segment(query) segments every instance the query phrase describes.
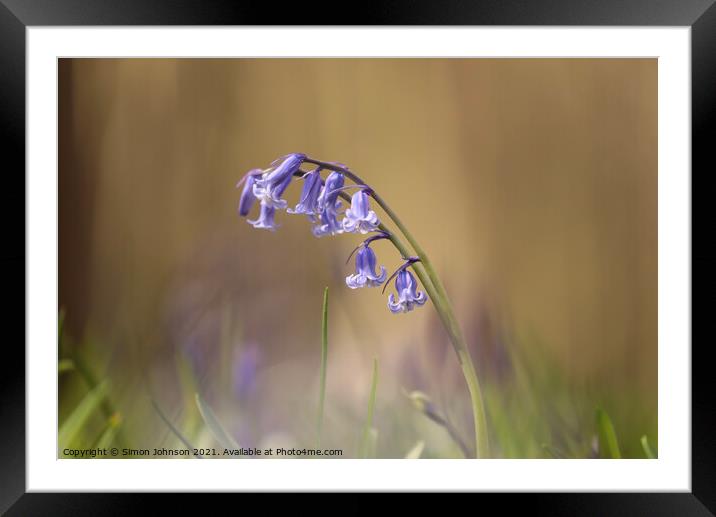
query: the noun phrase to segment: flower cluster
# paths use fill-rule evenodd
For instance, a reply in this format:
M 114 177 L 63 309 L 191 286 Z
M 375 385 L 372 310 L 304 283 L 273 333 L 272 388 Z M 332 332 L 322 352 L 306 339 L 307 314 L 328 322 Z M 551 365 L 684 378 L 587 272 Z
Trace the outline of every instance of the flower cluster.
M 276 160 L 266 169 L 252 169 L 237 183 L 237 188 L 243 186 L 238 209 L 239 215 L 246 218 L 257 200 L 260 206 L 258 218 L 246 221 L 256 228 L 274 231 L 279 227 L 275 221 L 276 210 L 286 210 L 288 214 L 305 215 L 312 225 L 313 236 L 320 237 L 348 233 L 373 234 L 365 239 L 351 254 L 355 254 L 355 273 L 345 277 L 348 288 L 378 287 L 386 283 L 387 272 L 384 266 L 377 267 L 377 257 L 369 244 L 379 239 L 391 239 L 391 234 L 383 228 L 377 214 L 370 207 L 371 188 L 361 183 L 346 185 L 346 175 L 353 180 L 357 179 L 344 165 L 314 160 L 301 153 L 292 153 Z M 427 297 L 425 293 L 417 291 L 417 281 L 407 268 L 420 259 L 408 257 L 388 281 L 396 277 L 395 286 L 398 296 L 397 301 L 393 294 L 389 295 L 388 306 L 392 313 L 408 312 L 425 303 Z M 288 208 L 288 202 L 281 197 L 295 177 L 303 181 L 302 191 L 298 202 L 294 208 Z M 350 200 L 350 206 L 342 211 L 341 198 Z M 304 171 L 300 168 L 305 164 L 312 166 L 312 170 Z M 345 193 L 349 189 L 358 189 L 350 197 Z M 324 180 L 321 173 L 325 170 L 330 171 Z

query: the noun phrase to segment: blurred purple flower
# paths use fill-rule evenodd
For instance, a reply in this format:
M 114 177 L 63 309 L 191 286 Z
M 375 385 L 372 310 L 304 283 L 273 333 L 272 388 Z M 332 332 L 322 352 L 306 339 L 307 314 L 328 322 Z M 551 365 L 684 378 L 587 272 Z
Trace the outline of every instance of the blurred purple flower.
M 398 374 L 402 385 L 408 387 L 412 390 L 426 391 L 430 390 L 431 386 L 426 372 L 427 368 L 422 364 L 419 354 L 415 353 L 415 346 L 418 343 L 411 343 L 411 346 L 404 348 L 400 356 Z M 431 363 L 429 367 L 435 367 Z
M 202 373 L 206 370 L 209 361 L 206 356 L 211 355 L 207 353 L 207 347 L 204 346 L 204 341 L 200 340 L 196 335 L 192 335 L 183 343 L 182 350 L 183 355 L 182 359 L 186 359 L 193 373 Z
M 477 359 L 476 368 L 481 378 L 486 377 L 495 382 L 507 380 L 513 373 L 513 360 L 509 345 L 509 339 L 504 327 L 500 324 L 500 320 L 481 300 L 476 300 L 473 305 L 475 309 L 468 322 L 466 329 L 466 336 L 470 353 Z
M 363 246 L 357 251 L 355 263 L 356 269 L 356 273 L 346 277 L 346 285 L 352 289 L 367 287 L 378 287 L 386 280 L 387 274 L 386 270 L 384 266 L 380 266 L 380 273 L 376 273 L 376 256 L 372 249 L 368 246 Z
M 255 393 L 258 368 L 260 360 L 260 347 L 255 343 L 251 343 L 235 351 L 233 358 L 232 371 L 232 384 L 233 392 L 237 399 L 244 401 L 250 398 Z
M 274 221 L 275 212 L 275 208 L 265 203 L 263 200 L 261 203 L 261 208 L 259 218 L 255 220 L 248 220 L 247 222 L 253 226 L 258 229 L 266 229 L 271 231 L 275 231 L 278 227 Z
M 389 294 L 388 305 L 391 312 L 396 313 L 412 311 L 416 306 L 422 306 L 427 300 L 427 295 L 423 292 L 417 292 L 417 283 L 414 277 L 406 268 L 398 272 L 395 283 L 396 290 L 398 294 L 397 302 L 393 293 Z
M 380 222 L 375 212 L 370 209 L 369 196 L 364 190 L 360 190 L 353 195 L 351 201 L 351 207 L 345 213 L 345 217 L 342 222 L 342 226 L 345 232 L 353 233 L 354 232 L 359 232 L 363 234 L 377 230 L 378 226 Z

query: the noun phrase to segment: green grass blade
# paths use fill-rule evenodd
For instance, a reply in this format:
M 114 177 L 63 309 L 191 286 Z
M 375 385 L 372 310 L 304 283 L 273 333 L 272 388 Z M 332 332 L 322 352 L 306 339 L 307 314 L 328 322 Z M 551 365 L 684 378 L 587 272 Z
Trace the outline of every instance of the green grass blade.
M 421 457 L 423 451 L 425 446 L 425 442 L 421 440 L 416 443 L 405 456 L 405 459 L 417 459 Z
M 369 431 L 365 451 L 365 458 L 376 458 L 377 444 L 379 432 L 376 428 L 372 427 Z
M 404 395 L 411 401 L 414 408 L 438 425 L 442 427 L 447 431 L 451 438 L 460 449 L 465 458 L 469 458 L 473 456 L 457 430 L 451 422 L 438 413 L 436 407 L 427 395 L 419 391 L 408 392 L 403 388 Z
M 63 359 L 58 362 L 58 373 L 62 373 L 74 370 L 75 368 L 74 362 L 70 359 Z
M 544 442 L 541 446 L 543 452 L 551 458 L 556 459 L 565 459 L 566 457 L 564 453 L 557 448 Z
M 366 420 L 363 431 L 360 448 L 359 449 L 359 457 L 363 458 L 367 457 L 372 432 L 377 436 L 377 431 L 373 429 L 373 420 L 377 387 L 378 373 L 378 360 L 374 358 L 372 382 L 368 405 L 368 411 Z
M 226 390 L 227 393 L 231 393 L 231 384 L 232 356 L 236 353 L 234 349 L 235 342 L 233 340 L 233 327 L 232 308 L 230 300 L 225 297 L 222 302 L 219 346 L 221 351 L 219 356 L 223 358 L 220 363 L 220 383 L 222 390 Z
M 84 381 L 90 390 L 95 389 L 99 384 L 94 374 L 86 362 L 83 356 L 77 348 L 72 352 L 72 360 L 76 371 Z M 101 402 L 101 409 L 107 419 L 111 418 L 119 412 L 114 406 L 109 395 L 106 395 Z M 121 428 L 117 433 L 116 440 L 119 447 L 123 446 L 126 443 Z M 88 347 L 85 343 L 84 348 Z
M 324 291 L 322 313 L 322 328 L 321 351 L 320 376 L 319 399 L 317 421 L 317 430 L 316 449 L 320 448 L 322 433 L 323 419 L 325 398 L 326 374 L 328 347 L 328 287 L 325 287 Z
M 100 405 L 106 396 L 108 391 L 108 382 L 104 381 L 86 395 L 70 415 L 65 419 L 64 423 L 60 426 L 58 436 L 58 442 L 61 449 L 70 446 L 82 431 L 84 425 L 94 412 Z
M 201 416 L 197 410 L 195 399 L 195 395 L 199 390 L 199 383 L 191 361 L 183 350 L 179 350 L 175 355 L 176 367 L 182 394 L 182 399 L 183 417 L 181 426 L 190 438 L 195 439 L 201 427 Z
M 597 409 L 596 414 L 597 428 L 599 439 L 599 449 L 601 458 L 621 459 L 621 455 L 614 426 L 610 418 L 606 412 L 601 409 Z
M 651 448 L 646 435 L 641 436 L 641 444 L 644 452 L 647 459 L 654 459 L 657 457 L 656 456 Z
M 115 415 L 108 420 L 107 425 L 97 441 L 95 448 L 101 449 L 109 447 L 113 442 L 117 434 L 118 429 L 121 424 L 121 419 L 119 415 Z
M 159 406 L 157 402 L 153 399 L 150 400 L 155 410 L 163 421 L 178 439 L 183 443 L 185 447 L 192 450 L 195 448 L 186 438 L 172 423 L 169 419 L 164 413 Z M 197 454 L 196 457 L 201 458 L 203 457 Z
M 224 447 L 228 449 L 238 449 L 239 445 L 221 424 L 212 409 L 200 395 L 196 392 L 195 396 L 197 407 L 205 423 L 216 440 Z

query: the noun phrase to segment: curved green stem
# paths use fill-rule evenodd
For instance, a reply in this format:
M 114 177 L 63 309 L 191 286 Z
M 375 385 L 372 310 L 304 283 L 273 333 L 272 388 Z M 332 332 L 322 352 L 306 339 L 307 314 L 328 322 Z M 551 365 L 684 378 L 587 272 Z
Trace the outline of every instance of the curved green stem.
M 328 342 L 328 287 L 326 286 L 324 290 L 322 314 L 322 329 L 321 352 L 320 375 L 319 400 L 317 423 L 317 430 L 316 449 L 320 448 L 322 433 L 323 419 L 325 399 L 326 377 Z
M 463 335 L 446 291 L 442 283 L 425 252 L 392 209 L 376 192 L 372 190 L 371 195 L 405 237 L 421 261 L 413 264 L 413 268 L 428 294 L 447 332 L 456 353 L 465 378 L 470 396 L 474 422 L 476 457 L 481 458 L 489 457 L 489 444 L 484 404 L 477 374 Z M 310 159 L 304 160 L 327 169 L 340 172 L 356 183 L 362 185 L 366 184 L 362 179 L 348 169 L 326 162 Z M 405 259 L 411 255 L 409 250 L 397 235 L 389 231 L 389 239 Z M 381 224 L 379 229 L 387 231 L 385 227 Z M 344 199 L 349 197 L 342 192 Z

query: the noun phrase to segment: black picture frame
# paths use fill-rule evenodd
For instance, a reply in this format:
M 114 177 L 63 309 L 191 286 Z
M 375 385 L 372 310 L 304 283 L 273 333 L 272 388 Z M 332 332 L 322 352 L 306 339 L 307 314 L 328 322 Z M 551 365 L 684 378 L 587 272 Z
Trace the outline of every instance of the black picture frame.
M 373 7 L 365 4 L 346 10 L 351 16 L 340 15 L 336 7 L 300 2 L 277 6 L 269 2 L 217 0 L 123 0 L 0 0 L 0 136 L 5 199 L 2 205 L 2 271 L 6 272 L 4 299 L 9 302 L 2 313 L 6 329 L 18 329 L 25 320 L 25 226 L 18 224 L 25 207 L 25 84 L 26 80 L 25 29 L 30 26 L 97 25 L 416 25 L 542 25 L 691 26 L 692 116 L 692 169 L 704 177 L 716 170 L 716 157 L 710 137 L 716 125 L 716 10 L 713 0 L 553 0 L 475 1 L 445 0 L 438 2 L 400 0 Z M 710 381 L 713 365 L 708 359 L 711 342 L 692 340 L 692 493 L 557 494 L 487 495 L 481 497 L 499 497 L 500 510 L 511 510 L 524 505 L 534 512 L 556 515 L 716 515 L 716 462 L 715 391 Z M 129 494 L 25 494 L 25 356 L 25 325 L 14 339 L 5 338 L 2 349 L 5 367 L 1 373 L 0 437 L 0 511 L 12 515 L 123 515 L 145 508 L 144 496 Z M 187 511 L 187 498 L 174 496 L 169 501 L 162 497 L 165 510 L 178 503 Z M 692 256 L 692 263 L 706 265 L 711 257 L 703 253 Z

